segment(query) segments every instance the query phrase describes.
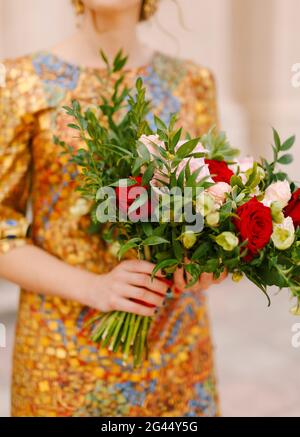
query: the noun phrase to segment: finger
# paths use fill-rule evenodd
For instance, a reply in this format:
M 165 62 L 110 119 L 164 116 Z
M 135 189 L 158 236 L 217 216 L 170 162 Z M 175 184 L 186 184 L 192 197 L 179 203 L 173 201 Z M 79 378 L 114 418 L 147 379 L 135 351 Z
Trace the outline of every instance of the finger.
M 143 316 L 147 316 L 152 317 L 155 313 L 155 308 L 153 308 L 147 307 L 143 305 L 132 301 L 128 299 L 119 299 L 117 303 L 117 308 L 119 311 L 123 311 Z
M 145 288 L 157 293 L 164 295 L 165 295 L 168 289 L 168 285 L 164 282 L 155 278 L 153 279 L 152 280 L 150 276 L 143 274 L 138 274 L 130 276 L 128 280 L 130 284 Z
M 184 273 L 183 268 L 179 268 L 181 269 L 176 269 L 176 270 L 173 276 L 174 284 L 175 285 L 171 288 L 175 290 L 176 288 L 181 291 L 185 288 L 186 284 L 184 277 Z
M 218 284 L 225 280 L 228 274 L 227 270 L 224 270 L 220 275 L 221 276 L 213 281 L 215 282 L 213 283 Z
M 214 280 L 213 279 L 213 273 L 209 273 L 203 272 L 205 273 L 202 273 L 199 279 L 199 284 L 201 289 L 206 290 L 212 285 Z
M 123 264 L 127 271 L 138 273 L 144 273 L 150 275 L 152 274 L 153 270 L 156 266 L 156 265 L 147 261 L 141 260 L 130 260 L 128 261 L 124 261 Z M 165 275 L 160 271 L 159 271 L 154 275 L 157 277 L 164 277 Z
M 147 304 L 154 305 L 157 307 L 162 306 L 164 301 L 164 297 L 158 294 L 152 292 L 144 288 L 131 286 L 128 290 L 128 293 L 126 297 L 139 300 L 139 301 L 144 302 Z

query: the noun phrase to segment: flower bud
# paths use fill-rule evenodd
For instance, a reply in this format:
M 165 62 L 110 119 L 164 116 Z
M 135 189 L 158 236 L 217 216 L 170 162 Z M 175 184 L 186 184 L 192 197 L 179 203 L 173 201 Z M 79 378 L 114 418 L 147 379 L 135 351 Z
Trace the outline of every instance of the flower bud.
M 280 201 L 276 201 L 271 203 L 271 212 L 273 221 L 277 224 L 281 224 L 284 220 L 284 215 L 282 211 L 283 207 L 283 205 Z
M 294 242 L 295 238 L 295 229 L 291 217 L 286 217 L 281 224 L 275 224 L 273 230 L 273 232 L 271 238 L 273 242 L 275 247 L 279 250 L 285 250 L 291 247 Z
M 243 279 L 243 273 L 239 271 L 235 271 L 234 273 L 233 271 L 232 278 L 233 281 L 238 283 L 239 282 Z
M 217 236 L 215 240 L 219 246 L 220 246 L 226 251 L 231 251 L 237 247 L 239 243 L 239 240 L 237 236 L 231 232 L 224 232 Z
M 298 305 L 294 306 L 293 308 L 291 308 L 290 312 L 291 314 L 296 316 L 300 316 L 300 306 Z
M 212 212 L 207 215 L 206 217 L 206 221 L 209 226 L 214 227 L 218 225 L 219 223 L 220 217 L 220 213 L 216 211 L 217 212 Z
M 181 237 L 183 244 L 186 249 L 190 249 L 193 247 L 197 240 L 197 238 L 196 234 L 192 231 L 185 231 L 182 235 Z
M 196 212 L 204 217 L 205 217 L 216 209 L 216 206 L 213 197 L 207 193 L 203 192 L 197 199 L 196 202 Z
M 109 245 L 108 250 L 110 255 L 112 255 L 112 256 L 117 258 L 118 257 L 118 253 L 121 247 L 120 243 L 117 241 L 113 242 L 113 243 Z

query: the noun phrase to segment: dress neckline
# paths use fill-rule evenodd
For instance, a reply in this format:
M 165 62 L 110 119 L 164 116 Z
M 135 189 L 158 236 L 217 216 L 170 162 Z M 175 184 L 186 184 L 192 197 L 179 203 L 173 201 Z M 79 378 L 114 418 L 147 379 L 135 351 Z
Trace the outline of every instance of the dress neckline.
M 54 60 L 71 68 L 84 72 L 84 71 L 97 73 L 106 72 L 106 67 L 96 67 L 80 65 L 73 62 L 67 60 L 61 56 L 56 54 L 50 50 L 40 50 L 39 54 L 50 57 Z M 126 74 L 131 72 L 136 73 L 141 72 L 154 65 L 156 59 L 160 53 L 156 50 L 154 50 L 151 57 L 148 62 L 142 65 L 128 68 L 126 68 L 123 70 Z

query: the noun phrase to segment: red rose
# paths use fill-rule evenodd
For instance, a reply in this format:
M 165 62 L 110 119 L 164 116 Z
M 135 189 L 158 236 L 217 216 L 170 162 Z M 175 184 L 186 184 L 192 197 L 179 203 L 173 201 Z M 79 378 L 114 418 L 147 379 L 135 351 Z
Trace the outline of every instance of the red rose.
M 219 182 L 225 182 L 229 184 L 230 184 L 230 180 L 231 178 L 234 174 L 232 170 L 230 170 L 230 169 L 225 161 L 219 161 L 215 160 L 205 159 L 205 163 L 208 165 L 210 173 L 213 175 L 212 178 L 216 183 Z
M 237 209 L 236 214 L 240 217 L 233 220 L 235 226 L 239 232 L 241 241 L 248 241 L 247 245 L 248 253 L 244 260 L 251 260 L 262 249 L 269 243 L 273 229 L 271 212 L 270 208 L 265 206 L 254 197 Z
M 122 187 L 117 187 L 115 188 L 117 203 L 118 208 L 122 211 L 127 213 L 129 208 L 133 203 L 142 193 L 131 194 L 131 191 L 135 188 L 139 187 L 147 189 L 147 186 L 142 186 L 142 179 L 141 175 L 136 177 L 131 177 L 135 182 L 135 184 L 128 186 Z M 142 206 L 132 213 L 129 217 L 138 216 L 144 217 L 148 217 L 151 211 L 151 203 L 150 198 L 147 204 Z M 141 213 L 141 209 L 142 207 L 142 215 Z
M 293 221 L 295 227 L 296 227 L 300 226 L 300 188 L 293 193 L 292 197 L 289 202 L 289 203 L 284 210 L 284 213 L 285 217 L 291 217 Z

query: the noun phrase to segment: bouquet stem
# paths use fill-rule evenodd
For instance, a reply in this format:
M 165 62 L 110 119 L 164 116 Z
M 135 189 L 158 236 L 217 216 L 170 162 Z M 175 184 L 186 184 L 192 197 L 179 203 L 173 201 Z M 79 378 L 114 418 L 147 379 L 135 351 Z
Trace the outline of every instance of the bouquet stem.
M 109 350 L 115 352 L 122 350 L 124 362 L 127 362 L 131 356 L 133 360 L 134 367 L 139 367 L 142 363 L 144 358 L 147 354 L 147 338 L 151 322 L 151 318 L 137 315 L 120 311 L 116 311 L 109 313 L 98 315 L 98 320 L 92 332 L 92 340 L 95 342 L 100 343 L 102 347 L 108 347 Z M 95 322 L 95 318 L 93 318 L 93 322 Z

